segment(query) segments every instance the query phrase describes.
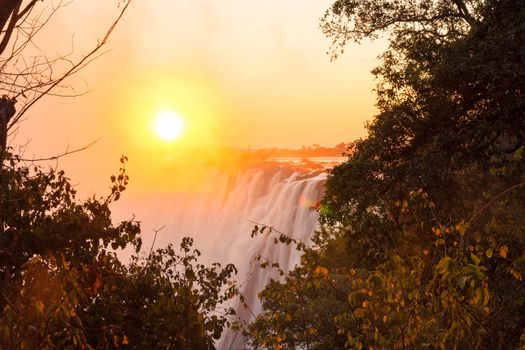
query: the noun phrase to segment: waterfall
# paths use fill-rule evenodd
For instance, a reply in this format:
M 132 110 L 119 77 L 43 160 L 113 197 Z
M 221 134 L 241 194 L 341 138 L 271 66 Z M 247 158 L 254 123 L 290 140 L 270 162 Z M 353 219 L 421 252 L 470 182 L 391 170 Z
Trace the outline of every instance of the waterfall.
M 326 176 L 325 170 L 318 165 L 314 167 L 280 162 L 269 162 L 232 171 L 216 168 L 183 176 L 177 176 L 178 186 L 174 190 L 139 195 L 127 200 L 127 208 L 131 207 L 142 222 L 145 249 L 149 249 L 153 241 L 153 228 L 165 225 L 157 234 L 154 247 L 163 247 L 170 243 L 178 245 L 182 237 L 189 236 L 194 238 L 194 247 L 202 252 L 202 263 L 209 264 L 216 261 L 222 264 L 233 263 L 238 269 L 237 281 L 249 308 L 244 308 L 237 302 L 236 306 L 238 317 L 248 322 L 262 310 L 257 295 L 271 278 L 278 278 L 276 270 L 271 268 L 263 269 L 255 258 L 259 255 L 273 262 L 278 262 L 282 270 L 291 270 L 299 261 L 299 253 L 294 247 L 274 243 L 275 234 L 268 233 L 252 238 L 251 234 L 254 224 L 265 225 L 307 244 L 317 227 L 318 214 L 311 207 L 322 198 Z M 235 349 L 243 346 L 243 337 L 226 331 L 217 344 L 218 349 Z M 121 217 L 123 213 L 120 207 L 116 214 Z

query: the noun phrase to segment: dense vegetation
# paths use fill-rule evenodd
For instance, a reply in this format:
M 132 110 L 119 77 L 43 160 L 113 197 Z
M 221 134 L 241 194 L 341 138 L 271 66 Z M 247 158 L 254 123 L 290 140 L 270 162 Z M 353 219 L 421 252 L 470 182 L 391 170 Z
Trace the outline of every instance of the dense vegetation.
M 128 181 L 124 166 L 126 158 L 120 159 L 123 165 L 118 175 L 112 177 L 112 191 L 107 197 L 77 201 L 75 191 L 62 171 L 48 170 L 26 165 L 16 156 L 5 152 L 3 166 L 0 171 L 0 279 L 0 349 L 59 349 L 68 348 L 101 349 L 127 348 L 134 349 L 176 348 L 181 349 L 211 349 L 222 331 L 232 310 L 223 310 L 220 303 L 236 295 L 236 290 L 231 278 L 235 271 L 233 265 L 205 267 L 197 262 L 200 253 L 192 248 L 192 239 L 182 240 L 180 254 L 171 246 L 151 252 L 147 257 L 138 255 L 141 244 L 139 223 L 131 219 L 114 226 L 111 220 L 109 206 L 113 201 L 118 200 Z M 137 252 L 127 266 L 118 261 L 115 251 L 131 246 Z
M 378 79 L 378 113 L 368 127 L 368 136 L 353 145 L 345 162 L 332 170 L 321 210 L 322 229 L 317 234 L 312 248 L 305 248 L 301 265 L 286 275 L 282 282 L 272 281 L 261 294 L 264 310 L 249 327 L 249 337 L 253 347 L 273 349 L 379 349 L 383 348 L 504 349 L 525 347 L 525 157 L 525 2 L 509 0 L 363 1 L 337 0 L 323 17 L 322 28 L 334 41 L 334 57 L 350 39 L 357 41 L 387 33 L 390 44 L 374 73 Z

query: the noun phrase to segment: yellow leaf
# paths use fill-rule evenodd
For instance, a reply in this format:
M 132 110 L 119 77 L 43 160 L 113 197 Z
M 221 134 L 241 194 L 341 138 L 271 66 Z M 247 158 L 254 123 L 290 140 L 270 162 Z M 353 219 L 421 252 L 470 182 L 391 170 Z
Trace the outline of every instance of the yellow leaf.
M 279 343 L 285 340 L 286 339 L 286 335 L 282 334 L 278 335 L 277 334 L 276 341 Z
M 494 249 L 491 248 L 487 249 L 485 253 L 488 258 L 491 258 L 493 255 L 493 250 Z
M 509 267 L 508 270 L 510 273 L 516 280 L 521 281 L 522 281 L 523 278 L 521 273 L 520 272 L 516 270 L 511 267 Z
M 44 310 L 44 305 L 42 301 L 37 301 L 36 303 L 36 307 L 38 311 L 42 314 L 43 314 Z
M 354 315 L 358 318 L 364 318 L 366 314 L 365 315 L 365 310 L 360 308 L 359 308 L 354 311 Z
M 455 228 L 460 234 L 462 237 L 465 234 L 467 226 L 464 220 L 461 220 L 455 227 Z
M 326 277 L 328 275 L 328 271 L 327 268 L 321 266 L 317 266 L 314 272 L 314 274 L 319 275 Z
M 499 251 L 499 255 L 503 258 L 507 258 L 509 248 L 505 245 L 504 245 L 500 247 Z
M 93 296 L 97 294 L 98 292 L 98 291 L 102 285 L 102 282 L 100 273 L 96 273 L 95 278 L 95 280 L 91 286 L 90 291 Z
M 471 301 L 471 304 L 477 304 L 481 301 L 483 297 L 483 293 L 482 289 L 478 287 L 478 288 L 475 289 L 474 296 Z
M 488 303 L 490 296 L 489 297 L 489 292 L 487 288 L 483 288 L 483 304 L 485 307 Z

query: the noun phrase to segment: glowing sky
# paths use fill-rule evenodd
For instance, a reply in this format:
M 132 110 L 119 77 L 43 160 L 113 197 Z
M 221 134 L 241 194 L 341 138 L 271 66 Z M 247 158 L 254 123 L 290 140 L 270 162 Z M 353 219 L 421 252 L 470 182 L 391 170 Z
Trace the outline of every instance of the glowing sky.
M 384 43 L 353 45 L 334 63 L 326 53 L 331 42 L 319 30 L 319 20 L 331 1 L 306 0 L 135 0 L 108 45 L 110 51 L 79 74 L 72 84 L 80 91 L 87 86 L 90 91 L 87 95 L 71 99 L 47 98 L 30 112 L 21 127 L 16 140 L 17 145 L 31 139 L 26 155 L 52 155 L 70 148 L 78 147 L 100 138 L 96 145 L 79 156 L 62 160 L 60 166 L 68 168 L 74 179 L 84 172 L 92 173 L 93 167 L 105 167 L 100 175 L 96 172 L 89 176 L 104 178 L 117 166 L 119 155 L 124 154 L 141 159 L 176 146 L 156 144 L 152 124 L 162 110 L 171 109 L 184 116 L 186 124 L 184 142 L 191 144 L 224 145 L 239 147 L 299 147 L 316 143 L 327 146 L 353 140 L 364 135 L 364 122 L 374 114 L 373 80 L 370 71 L 376 63 L 375 58 L 384 47 Z M 39 42 L 50 52 L 66 52 L 74 42 L 75 51 L 81 54 L 93 45 L 118 11 L 115 1 L 76 0 L 65 8 L 41 37 Z

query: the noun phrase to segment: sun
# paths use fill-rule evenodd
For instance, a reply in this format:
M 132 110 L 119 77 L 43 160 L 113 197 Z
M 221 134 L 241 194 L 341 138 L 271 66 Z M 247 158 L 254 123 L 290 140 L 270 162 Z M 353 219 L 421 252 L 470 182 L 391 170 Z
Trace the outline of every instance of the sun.
M 170 111 L 166 111 L 158 115 L 158 116 L 155 122 L 155 130 L 159 138 L 160 138 L 166 141 L 170 141 L 174 140 L 179 137 L 183 133 L 185 125 L 184 121 L 179 115 L 175 113 Z

